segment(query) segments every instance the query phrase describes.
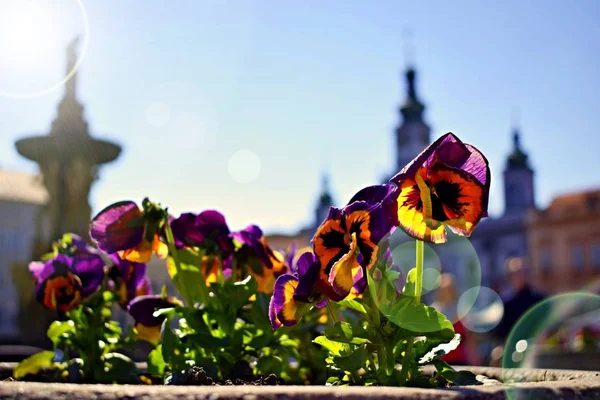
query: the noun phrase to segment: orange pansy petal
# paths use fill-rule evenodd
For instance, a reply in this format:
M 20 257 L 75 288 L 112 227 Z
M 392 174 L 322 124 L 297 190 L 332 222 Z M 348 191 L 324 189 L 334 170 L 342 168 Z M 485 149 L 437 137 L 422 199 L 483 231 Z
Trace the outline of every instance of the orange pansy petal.
M 352 234 L 352 240 L 349 251 L 333 265 L 329 274 L 329 282 L 335 291 L 342 296 L 347 296 L 350 292 L 354 283 L 353 271 L 357 268 L 361 268 L 356 257 L 357 243 L 356 234 Z
M 157 255 L 158 257 L 162 259 L 166 259 L 168 255 L 168 248 L 167 244 L 161 241 L 158 234 L 154 236 L 154 239 L 152 245 L 152 249 L 153 253 Z
M 399 224 L 407 234 L 417 239 L 435 243 L 444 243 L 447 239 L 445 228 L 441 225 L 433 230 L 430 223 L 428 224 L 423 212 L 422 203 L 418 185 L 414 179 L 406 179 L 401 182 L 400 193 L 398 199 L 398 216 Z

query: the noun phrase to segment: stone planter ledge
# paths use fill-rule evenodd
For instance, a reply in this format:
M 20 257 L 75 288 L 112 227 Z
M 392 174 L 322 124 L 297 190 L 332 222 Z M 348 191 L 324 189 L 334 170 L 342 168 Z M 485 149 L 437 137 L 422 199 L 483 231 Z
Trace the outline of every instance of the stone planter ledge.
M 106 400 L 121 399 L 169 399 L 225 400 L 233 399 L 248 400 L 259 400 L 308 399 L 319 400 L 343 398 L 352 400 L 357 399 L 506 399 L 514 400 L 529 399 L 600 399 L 600 372 L 560 370 L 522 369 L 509 370 L 503 374 L 501 368 L 473 367 L 458 367 L 473 371 L 484 385 L 439 389 L 397 388 L 393 387 L 352 387 L 340 388 L 320 386 L 157 386 L 131 385 L 89 385 L 24 382 L 0 382 L 0 399 L 33 399 L 37 400 L 56 399 Z M 504 385 L 498 382 L 505 378 L 517 379 L 519 383 Z

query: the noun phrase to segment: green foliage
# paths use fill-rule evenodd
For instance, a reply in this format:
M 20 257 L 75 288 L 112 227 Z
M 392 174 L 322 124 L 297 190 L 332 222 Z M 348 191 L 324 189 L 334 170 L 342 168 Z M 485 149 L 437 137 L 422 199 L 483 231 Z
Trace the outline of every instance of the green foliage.
M 184 248 L 180 249 L 175 249 L 176 255 L 176 259 L 179 264 L 178 268 L 172 253 L 167 259 L 167 270 L 177 289 L 181 293 L 187 293 L 189 299 L 195 303 L 208 303 L 208 295 L 209 291 L 204 278 L 200 270 L 204 253 L 200 250 L 189 248 Z
M 483 384 L 476 379 L 476 375 L 469 371 L 464 370 L 460 371 L 457 371 L 445 362 L 441 360 L 437 360 L 433 363 L 437 371 L 435 378 L 443 377 L 445 381 L 446 381 L 455 385 L 480 385 Z
M 155 349 L 151 351 L 148 357 L 148 373 L 156 377 L 163 378 L 167 365 L 163 357 L 162 352 L 162 345 L 159 344 Z
M 13 377 L 16 379 L 20 379 L 30 374 L 35 375 L 39 373 L 42 369 L 52 367 L 54 358 L 55 355 L 53 351 L 42 351 L 31 356 L 20 362 L 14 370 L 13 373 Z

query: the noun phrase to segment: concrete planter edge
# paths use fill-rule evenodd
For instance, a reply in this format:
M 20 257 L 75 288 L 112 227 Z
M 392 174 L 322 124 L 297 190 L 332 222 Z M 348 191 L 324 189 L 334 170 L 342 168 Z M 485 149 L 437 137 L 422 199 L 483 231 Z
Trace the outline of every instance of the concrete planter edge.
M 525 369 L 503 370 L 499 368 L 483 367 L 459 367 L 456 369 L 467 369 L 478 375 L 482 375 L 493 380 L 501 380 L 509 378 L 520 382 L 511 384 L 486 384 L 479 386 L 466 386 L 444 389 L 429 389 L 386 387 L 352 387 L 298 386 L 164 386 L 124 385 L 88 385 L 53 383 L 19 382 L 0 382 L 0 399 L 86 399 L 143 399 L 147 400 L 156 399 L 220 399 L 224 400 L 235 399 L 251 400 L 258 399 L 313 399 L 317 400 L 337 398 L 354 399 L 520 399 L 600 399 L 600 372 L 588 371 L 542 369 Z M 15 364 L 0 364 L 0 372 L 5 372 Z

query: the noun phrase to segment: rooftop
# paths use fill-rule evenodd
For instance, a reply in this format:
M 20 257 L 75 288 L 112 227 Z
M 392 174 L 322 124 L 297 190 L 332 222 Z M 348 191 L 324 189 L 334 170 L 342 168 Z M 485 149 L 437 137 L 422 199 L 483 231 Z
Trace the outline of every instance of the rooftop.
M 47 202 L 48 198 L 48 194 L 43 185 L 41 176 L 17 171 L 8 171 L 0 168 L 0 201 L 7 201 L 34 204 L 43 204 Z

